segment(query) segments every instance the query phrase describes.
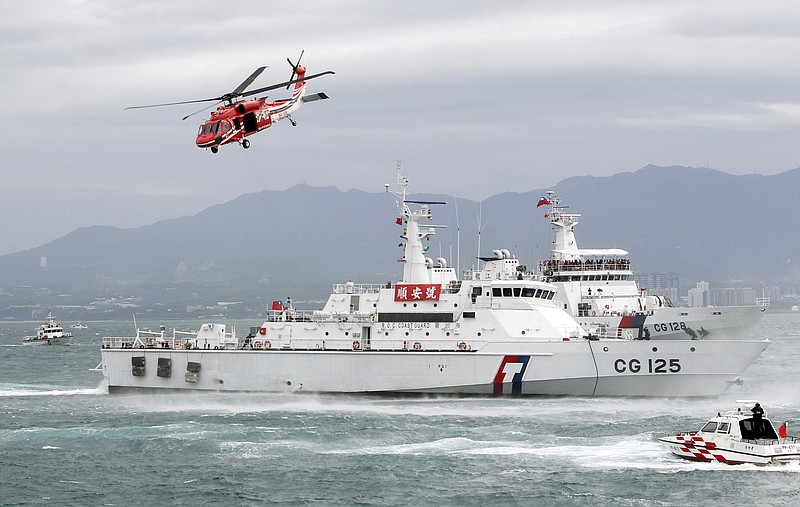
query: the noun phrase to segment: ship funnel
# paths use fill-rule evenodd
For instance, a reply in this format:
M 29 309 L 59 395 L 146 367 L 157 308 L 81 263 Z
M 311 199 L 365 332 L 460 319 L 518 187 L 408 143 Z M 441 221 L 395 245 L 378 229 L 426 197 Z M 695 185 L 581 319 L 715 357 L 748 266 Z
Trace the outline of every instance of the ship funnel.
M 447 263 L 445 259 L 442 257 L 438 257 L 436 260 L 438 264 L 438 267 L 442 268 L 446 268 L 447 267 Z
M 497 259 L 501 259 L 503 258 L 503 254 L 501 250 L 497 249 L 492 251 L 495 256 Z

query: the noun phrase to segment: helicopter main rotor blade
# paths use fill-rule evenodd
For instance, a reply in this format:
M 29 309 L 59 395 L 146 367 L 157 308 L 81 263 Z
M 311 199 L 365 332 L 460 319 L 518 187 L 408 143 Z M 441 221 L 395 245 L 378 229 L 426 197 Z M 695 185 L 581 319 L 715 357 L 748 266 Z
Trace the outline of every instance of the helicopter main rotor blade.
M 238 96 L 245 97 L 257 94 L 262 92 L 276 89 L 299 82 L 305 81 L 326 75 L 331 74 L 335 74 L 335 71 L 327 71 L 307 76 L 301 79 L 292 80 L 261 88 L 246 92 L 247 93 L 242 93 Z
M 200 100 L 184 101 L 158 104 L 148 105 L 130 106 L 125 108 L 125 110 L 137 109 L 158 107 L 179 105 L 197 103 L 210 102 L 215 101 L 219 101 L 223 99 L 223 97 L 215 97 L 217 98 L 199 99 Z
M 243 92 L 265 69 L 266 65 L 258 68 L 246 79 L 236 88 L 233 91 L 226 95 L 236 96 Z
M 183 117 L 182 120 L 185 120 L 195 115 L 205 111 L 220 104 L 224 102 L 225 101 L 221 100 L 217 102 L 197 111 Z

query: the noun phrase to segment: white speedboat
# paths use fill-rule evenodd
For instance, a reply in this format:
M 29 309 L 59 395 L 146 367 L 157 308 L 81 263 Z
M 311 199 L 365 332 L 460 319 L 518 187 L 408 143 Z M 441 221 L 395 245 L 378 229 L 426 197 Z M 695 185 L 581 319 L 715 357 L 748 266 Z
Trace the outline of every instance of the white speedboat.
M 578 249 L 574 229 L 580 218 L 580 214 L 566 212 L 567 208 L 553 192 L 547 192 L 537 206 L 546 205 L 549 211 L 544 216 L 550 221 L 555 237 L 551 258 L 540 262 L 540 271 L 545 280 L 560 288 L 556 300 L 585 327 L 600 325 L 631 330 L 641 339 L 734 340 L 748 339 L 759 320 L 766 308 L 757 306 L 693 307 L 674 307 L 669 298 L 656 295 L 647 296 L 645 289 L 640 288 L 634 279 L 628 252 L 618 248 L 596 249 Z
M 798 448 L 798 438 L 786 435 L 786 422 L 777 433 L 772 422 L 766 416 L 756 417 L 751 407 L 758 402 L 754 400 L 736 400 L 740 405 L 735 409 L 713 417 L 698 431 L 663 436 L 658 439 L 667 445 L 670 451 L 677 456 L 689 460 L 705 462 L 717 462 L 729 464 L 739 464 L 748 463 L 762 465 L 800 460 L 800 452 Z
M 88 325 L 84 323 L 79 322 L 71 325 L 71 328 L 74 329 L 88 329 Z
M 533 277 L 516 277 L 512 260 L 487 262 L 483 269 L 468 272 L 460 280 L 444 260 L 426 259 L 424 241 L 435 234 L 436 226 L 424 225 L 432 219 L 432 207 L 442 203 L 407 199 L 407 179 L 399 177 L 397 225 L 403 241 L 403 278 L 390 284 L 357 284 L 350 281 L 335 285 L 323 309 L 308 312 L 276 302 L 264 322 L 242 337 L 226 324 L 210 323 L 191 333 L 137 332 L 135 337 L 106 337 L 103 341 L 100 366 L 111 392 L 130 390 L 198 390 L 283 392 L 498 394 L 603 396 L 709 396 L 724 393 L 769 344 L 769 340 L 714 341 L 664 340 L 658 343 L 641 341 L 629 330 L 602 328 L 584 330 L 556 299 L 558 287 Z M 353 213 L 371 213 L 375 210 L 348 210 L 337 218 L 344 221 Z
M 55 322 L 50 311 L 48 311 L 45 322 L 39 326 L 35 335 L 23 337 L 23 345 L 70 345 L 73 336 L 68 332 L 64 332 L 63 327 Z

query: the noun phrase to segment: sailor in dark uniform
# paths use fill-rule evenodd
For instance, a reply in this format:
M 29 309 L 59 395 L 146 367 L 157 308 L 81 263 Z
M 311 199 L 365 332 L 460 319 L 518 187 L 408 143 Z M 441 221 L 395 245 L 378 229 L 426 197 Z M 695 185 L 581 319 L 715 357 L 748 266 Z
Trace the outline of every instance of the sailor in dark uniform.
M 751 411 L 753 414 L 753 422 L 754 436 L 757 440 L 762 432 L 764 410 L 757 401 Z

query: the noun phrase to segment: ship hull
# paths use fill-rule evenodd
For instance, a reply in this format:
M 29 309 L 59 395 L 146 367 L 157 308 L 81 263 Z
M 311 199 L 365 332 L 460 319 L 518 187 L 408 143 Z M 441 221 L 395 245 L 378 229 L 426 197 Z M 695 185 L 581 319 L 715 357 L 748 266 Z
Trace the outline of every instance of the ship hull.
M 654 340 L 743 340 L 750 339 L 751 334 L 764 313 L 764 307 L 696 307 L 690 308 L 664 307 L 653 310 L 652 314 L 623 316 L 619 315 L 592 315 L 575 317 L 580 325 L 587 329 L 600 326 L 631 330 L 636 338 L 648 338 Z
M 71 343 L 71 338 L 61 337 L 56 338 L 42 339 L 23 340 L 23 345 L 26 346 L 52 346 L 50 345 L 69 346 Z
M 491 343 L 477 351 L 419 351 L 375 350 L 344 351 L 275 349 L 255 350 L 102 349 L 102 368 L 110 392 L 134 390 L 194 390 L 248 392 L 385 393 L 583 396 L 716 396 L 725 392 L 768 345 L 770 341 L 664 341 L 659 343 L 624 340 L 576 340 L 572 341 L 515 342 Z
M 706 441 L 701 438 L 698 442 L 680 438 L 676 436 L 658 438 L 661 442 L 666 444 L 674 455 L 690 461 L 707 462 L 717 462 L 729 464 L 747 464 L 765 465 L 773 463 L 783 463 L 800 460 L 800 453 L 796 444 L 790 444 L 773 441 L 763 444 L 751 441 L 745 442 L 723 438 L 721 442 Z

